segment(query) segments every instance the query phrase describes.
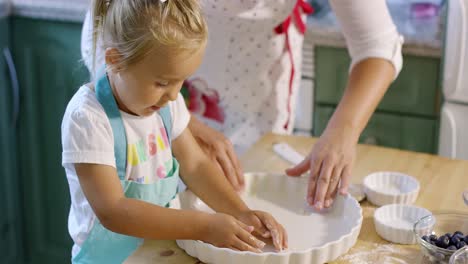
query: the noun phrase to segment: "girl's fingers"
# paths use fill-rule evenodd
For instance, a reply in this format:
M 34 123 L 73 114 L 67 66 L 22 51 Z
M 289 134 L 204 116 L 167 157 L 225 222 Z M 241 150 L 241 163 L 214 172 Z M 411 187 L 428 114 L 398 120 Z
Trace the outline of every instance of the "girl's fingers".
M 269 217 L 272 217 L 267 214 L 263 212 L 259 211 L 255 211 L 255 216 L 257 221 L 255 221 L 256 223 L 258 222 L 256 229 L 257 233 L 261 235 L 262 237 L 267 238 L 270 236 L 270 233 L 267 227 L 266 226 L 266 222 Z
M 265 217 L 264 222 L 269 231 L 270 232 L 273 244 L 278 251 L 281 251 L 282 247 L 283 240 L 282 235 L 279 231 L 278 224 L 275 222 L 274 222 L 268 218 L 266 218 Z
M 245 243 L 254 248 L 258 249 L 262 249 L 265 245 L 266 244 L 262 241 L 258 239 L 250 233 L 246 232 L 246 231 L 242 229 L 240 230 L 242 231 L 237 233 L 237 237 Z
M 254 230 L 255 229 L 254 226 L 251 226 L 247 225 L 241 221 L 237 220 L 236 220 L 239 226 L 244 230 L 250 233 L 252 233 Z
M 247 243 L 237 237 L 235 239 L 231 248 L 232 248 L 236 250 L 243 251 L 249 251 L 257 253 L 261 253 L 263 252 L 259 249 L 255 247 L 254 247 Z
M 271 231 L 272 237 L 272 241 L 274 246 L 277 251 L 281 251 L 282 249 L 282 237 L 280 232 L 279 232 L 277 228 L 275 228 Z

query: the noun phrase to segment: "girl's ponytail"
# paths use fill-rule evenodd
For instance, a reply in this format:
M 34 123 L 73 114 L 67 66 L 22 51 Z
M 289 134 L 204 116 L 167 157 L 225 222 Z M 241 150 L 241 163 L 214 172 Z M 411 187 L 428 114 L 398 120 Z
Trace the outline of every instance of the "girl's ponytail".
M 92 68 L 92 72 L 96 72 L 96 52 L 98 40 L 101 36 L 102 39 L 102 32 L 104 20 L 106 16 L 111 0 L 93 0 L 93 53 Z

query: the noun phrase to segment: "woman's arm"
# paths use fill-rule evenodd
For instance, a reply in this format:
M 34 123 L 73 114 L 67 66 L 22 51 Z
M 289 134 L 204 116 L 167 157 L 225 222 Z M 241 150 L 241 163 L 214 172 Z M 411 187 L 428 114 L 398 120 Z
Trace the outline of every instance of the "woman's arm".
M 353 69 L 357 63 L 368 58 L 378 58 L 390 62 L 394 69 L 394 80 L 402 68 L 402 58 L 401 49 L 403 42 L 403 38 L 398 32 L 389 13 L 385 0 L 375 0 L 371 1 L 363 0 L 329 0 L 333 10 L 336 14 L 339 24 L 345 37 L 349 54 L 352 58 L 350 69 Z
M 237 215 L 249 209 L 234 190 L 225 177 L 220 177 L 223 173 L 208 157 L 202 150 L 196 141 L 189 129 L 185 129 L 172 143 L 174 156 L 180 161 L 180 175 L 184 182 L 189 188 L 193 192 L 204 201 L 215 211 L 232 215 Z
M 359 137 L 377 106 L 387 90 L 393 79 L 395 74 L 395 70 L 389 62 L 383 59 L 373 58 L 369 58 L 359 62 L 352 70 L 343 96 L 335 112 L 330 120 L 324 133 L 327 133 L 327 130 L 341 130 L 351 142 L 357 143 Z
M 203 123 L 196 117 L 192 115 L 188 126 L 192 134 L 204 152 L 214 163 L 218 165 L 229 182 L 236 191 L 241 191 L 244 187 L 244 177 L 240 163 L 234 150 L 234 148 L 230 140 L 221 133 Z
M 402 38 L 397 32 L 389 14 L 384 0 L 349 0 L 345 1 L 331 0 L 331 5 L 336 13 L 344 34 L 352 60 L 350 75 L 344 94 L 337 108 L 321 136 L 305 160 L 293 168 L 287 170 L 287 175 L 298 176 L 310 169 L 310 176 L 307 197 L 309 203 L 319 209 L 330 206 L 340 187 L 342 195 L 346 193 L 350 180 L 356 153 L 356 147 L 359 137 L 392 81 L 400 71 L 402 62 L 401 51 Z

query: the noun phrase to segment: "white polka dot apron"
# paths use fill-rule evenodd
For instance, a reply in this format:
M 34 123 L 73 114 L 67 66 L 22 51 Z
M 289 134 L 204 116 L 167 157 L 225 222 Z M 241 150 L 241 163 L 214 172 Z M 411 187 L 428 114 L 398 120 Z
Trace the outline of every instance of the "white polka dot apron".
M 205 13 L 209 30 L 209 39 L 205 57 L 201 66 L 194 76 L 185 82 L 183 91 L 190 111 L 195 114 L 204 122 L 223 133 L 232 141 L 237 152 L 241 154 L 264 134 L 270 132 L 285 134 L 292 132 L 296 99 L 301 76 L 300 70 L 305 14 L 312 12 L 312 8 L 303 0 L 294 1 L 288 0 L 248 0 L 232 1 L 202 0 L 203 9 Z

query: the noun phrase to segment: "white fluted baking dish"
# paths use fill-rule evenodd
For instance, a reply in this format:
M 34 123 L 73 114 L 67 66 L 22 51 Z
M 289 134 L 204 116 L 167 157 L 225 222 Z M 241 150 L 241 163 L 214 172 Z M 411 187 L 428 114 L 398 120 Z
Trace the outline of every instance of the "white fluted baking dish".
M 380 206 L 397 203 L 402 204 L 413 204 L 417 198 L 420 189 L 420 185 L 417 179 L 405 174 L 397 172 L 376 172 L 366 176 L 363 182 L 365 194 L 368 200 L 375 205 Z
M 414 235 L 413 228 L 414 224 L 420 219 L 431 214 L 431 212 L 426 209 L 419 207 L 410 205 L 398 204 L 392 204 L 379 207 L 374 214 L 374 221 L 377 233 L 384 239 L 395 243 L 406 244 L 416 244 L 416 239 Z
M 305 204 L 305 198 L 307 183 L 307 177 L 294 178 L 279 174 L 249 173 L 245 175 L 246 181 L 246 191 L 242 196 L 251 209 L 257 209 L 269 212 L 286 228 L 289 238 L 289 249 L 282 252 L 275 252 L 271 245 L 266 246 L 263 253 L 240 252 L 229 249 L 221 248 L 200 241 L 186 240 L 177 241 L 178 245 L 190 255 L 197 258 L 206 263 L 225 264 L 233 263 L 251 264 L 299 264 L 322 263 L 334 260 L 347 251 L 354 245 L 359 234 L 363 218 L 361 208 L 358 202 L 349 195 L 345 196 L 338 196 L 333 206 L 321 213 L 316 212 Z M 180 204 L 183 209 L 195 209 L 210 212 L 213 211 L 191 193 L 187 192 L 180 195 Z

